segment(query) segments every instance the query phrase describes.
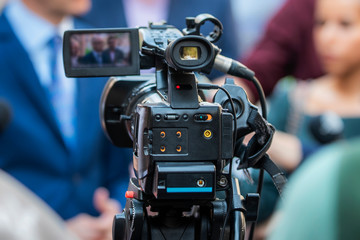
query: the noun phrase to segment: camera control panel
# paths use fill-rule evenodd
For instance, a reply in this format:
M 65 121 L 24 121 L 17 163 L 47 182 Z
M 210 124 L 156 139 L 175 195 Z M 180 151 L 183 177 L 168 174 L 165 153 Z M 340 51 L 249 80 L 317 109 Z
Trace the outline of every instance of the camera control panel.
M 140 28 L 139 31 L 140 35 L 143 39 L 143 46 L 145 46 L 151 48 L 159 48 L 164 50 L 170 42 L 174 40 L 183 36 L 182 32 L 176 28 L 172 26 L 168 25 L 158 25 L 150 24 L 149 28 L 145 27 Z

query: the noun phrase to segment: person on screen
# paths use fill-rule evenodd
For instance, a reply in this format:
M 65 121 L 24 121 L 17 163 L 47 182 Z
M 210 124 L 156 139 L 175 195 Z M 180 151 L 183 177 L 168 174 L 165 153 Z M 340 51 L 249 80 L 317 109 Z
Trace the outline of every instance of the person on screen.
M 71 61 L 71 66 L 73 67 L 77 67 L 79 65 L 80 47 L 80 43 L 78 39 L 74 37 L 73 37 L 70 39 L 71 43 Z
M 107 39 L 108 48 L 105 50 L 104 51 L 102 55 L 104 65 L 105 64 L 116 65 L 120 65 L 124 59 L 124 53 L 118 48 L 118 38 L 115 36 L 109 36 Z
M 82 64 L 91 66 L 96 65 L 100 66 L 101 65 L 104 63 L 103 57 L 103 53 L 105 46 L 105 40 L 100 36 L 94 35 L 91 40 L 92 51 L 88 53 L 83 57 L 79 59 L 79 62 Z

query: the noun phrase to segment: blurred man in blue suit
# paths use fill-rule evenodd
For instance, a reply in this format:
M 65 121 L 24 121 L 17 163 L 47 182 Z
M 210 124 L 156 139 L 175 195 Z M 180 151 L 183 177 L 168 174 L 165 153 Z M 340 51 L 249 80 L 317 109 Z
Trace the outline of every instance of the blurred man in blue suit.
M 0 136 L 0 168 L 11 174 L 39 196 L 57 212 L 67 222 L 67 226 L 82 239 L 96 240 L 110 239 L 113 214 L 120 211 L 119 202 L 122 198 L 128 182 L 128 164 L 131 158 L 130 151 L 116 148 L 106 139 L 101 129 L 98 112 L 100 97 L 106 79 L 66 79 L 62 65 L 61 40 L 63 29 L 70 29 L 76 27 L 86 27 L 81 21 L 71 16 L 85 13 L 90 8 L 91 0 L 14 0 L 8 2 L 0 16 L 0 97 L 8 102 L 12 109 L 12 120 Z
M 103 57 L 103 53 L 105 45 L 105 41 L 102 37 L 96 36 L 92 38 L 91 43 L 92 47 L 92 51 L 86 54 L 86 55 L 79 59 L 79 63 L 84 64 L 88 66 L 96 65 L 98 66 L 103 64 L 104 62 Z

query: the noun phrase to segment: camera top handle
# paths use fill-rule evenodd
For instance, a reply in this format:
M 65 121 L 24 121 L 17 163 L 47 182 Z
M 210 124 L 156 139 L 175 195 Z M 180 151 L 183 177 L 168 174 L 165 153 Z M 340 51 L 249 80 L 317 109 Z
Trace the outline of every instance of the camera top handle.
M 216 18 L 213 16 L 209 14 L 201 14 L 196 17 L 196 18 L 192 17 L 188 17 L 186 18 L 186 22 L 187 28 L 182 30 L 185 35 L 196 35 L 200 36 L 201 34 L 200 30 L 201 26 L 205 24 L 205 22 L 209 21 L 213 23 L 214 25 L 213 31 L 209 33 L 210 34 L 204 37 L 210 42 L 214 43 L 221 37 L 223 30 L 223 26 L 221 22 Z

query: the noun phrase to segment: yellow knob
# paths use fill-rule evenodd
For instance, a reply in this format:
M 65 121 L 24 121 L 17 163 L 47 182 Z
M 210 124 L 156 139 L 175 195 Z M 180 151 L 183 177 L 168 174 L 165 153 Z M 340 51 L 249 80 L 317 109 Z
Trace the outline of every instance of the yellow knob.
M 212 137 L 212 132 L 209 130 L 205 130 L 204 133 L 204 137 L 208 139 Z

